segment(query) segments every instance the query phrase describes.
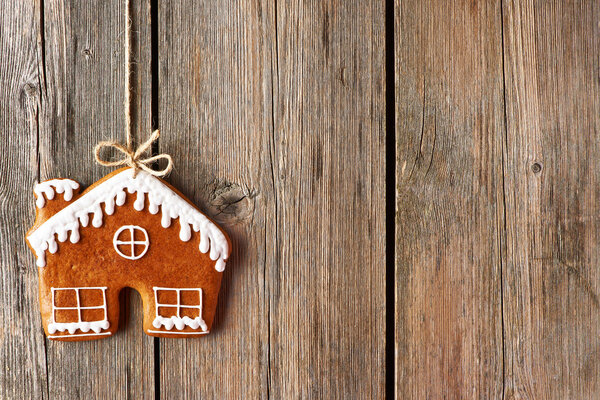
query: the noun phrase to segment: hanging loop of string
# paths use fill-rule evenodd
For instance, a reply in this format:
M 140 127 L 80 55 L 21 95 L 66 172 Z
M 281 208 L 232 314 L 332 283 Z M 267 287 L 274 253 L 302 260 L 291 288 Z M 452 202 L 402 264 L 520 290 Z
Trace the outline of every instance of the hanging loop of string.
M 95 160 L 101 165 L 110 167 L 117 166 L 129 166 L 134 169 L 134 179 L 139 170 L 143 170 L 152 175 L 160 177 L 168 174 L 173 169 L 173 162 L 171 156 L 167 154 L 161 154 L 145 158 L 140 158 L 160 136 L 159 130 L 155 130 L 147 141 L 143 143 L 134 151 L 133 146 L 133 138 L 131 126 L 131 81 L 130 77 L 131 73 L 131 29 L 130 6 L 129 0 L 125 0 L 126 27 L 125 32 L 125 73 L 126 77 L 125 82 L 125 90 L 124 103 L 125 117 L 126 147 L 115 141 L 104 141 L 97 144 L 94 149 Z M 124 154 L 124 158 L 112 161 L 102 159 L 100 153 L 105 148 L 112 148 Z M 149 165 L 161 159 L 167 159 L 167 166 L 161 170 L 153 170 Z

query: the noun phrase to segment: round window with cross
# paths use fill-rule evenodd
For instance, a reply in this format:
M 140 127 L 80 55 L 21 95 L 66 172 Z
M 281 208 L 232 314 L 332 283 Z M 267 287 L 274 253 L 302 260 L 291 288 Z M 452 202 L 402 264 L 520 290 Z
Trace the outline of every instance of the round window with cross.
M 145 255 L 149 247 L 149 239 L 147 231 L 141 227 L 133 225 L 126 225 L 119 228 L 115 233 L 113 239 L 113 244 L 116 252 L 121 256 L 127 259 L 134 260 L 139 259 Z

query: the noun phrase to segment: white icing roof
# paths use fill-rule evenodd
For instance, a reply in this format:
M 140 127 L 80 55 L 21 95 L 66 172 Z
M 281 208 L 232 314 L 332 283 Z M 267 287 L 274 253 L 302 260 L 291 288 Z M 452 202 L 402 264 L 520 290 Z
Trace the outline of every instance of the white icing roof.
M 97 228 L 103 225 L 103 211 L 108 215 L 113 215 L 115 205 L 122 206 L 126 199 L 126 190 L 131 194 L 137 193 L 134 208 L 138 211 L 143 211 L 147 199 L 149 213 L 156 214 L 161 210 L 161 225 L 165 228 L 169 227 L 172 219 L 179 218 L 180 226 L 179 238 L 184 242 L 191 239 L 191 229 L 200 233 L 199 249 L 203 254 L 209 251 L 210 258 L 216 261 L 215 269 L 223 272 L 230 250 L 225 234 L 214 223 L 159 179 L 143 171 L 139 171 L 133 179 L 133 169 L 126 169 L 103 181 L 51 217 L 32 232 L 27 238 L 37 257 L 37 266 L 45 267 L 45 250 L 53 254 L 58 250 L 55 235 L 61 243 L 68 237 L 73 244 L 79 242 L 79 226 L 87 227 L 89 220 L 89 214 L 93 214 L 92 226 Z

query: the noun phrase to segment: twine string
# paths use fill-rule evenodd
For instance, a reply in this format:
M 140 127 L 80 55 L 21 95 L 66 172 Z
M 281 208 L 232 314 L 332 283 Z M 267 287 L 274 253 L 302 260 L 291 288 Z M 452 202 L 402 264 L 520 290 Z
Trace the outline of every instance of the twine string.
M 125 110 L 125 126 L 127 142 L 127 148 L 131 150 L 133 141 L 132 137 L 131 120 L 131 92 L 132 88 L 131 81 L 131 30 L 132 22 L 130 14 L 130 0 L 125 0 L 125 33 L 124 31 L 125 39 L 124 49 L 125 63 L 124 110 Z
M 140 145 L 135 151 L 130 147 L 124 147 L 121 143 L 114 141 L 103 141 L 97 144 L 94 149 L 95 160 L 101 165 L 110 167 L 119 166 L 131 166 L 134 170 L 134 178 L 141 169 L 154 176 L 163 176 L 172 171 L 173 163 L 171 156 L 167 154 L 161 154 L 145 158 L 141 157 L 160 136 L 159 130 L 155 130 L 147 141 Z M 100 153 L 105 148 L 113 148 L 119 152 L 123 153 L 124 157 L 120 159 L 111 161 L 102 159 Z M 166 167 L 160 170 L 153 170 L 149 165 L 161 159 L 166 159 L 167 163 Z
M 140 169 L 152 175 L 160 177 L 169 174 L 173 168 L 173 162 L 171 156 L 167 154 L 161 154 L 144 158 L 141 157 L 160 136 L 159 130 L 155 130 L 147 141 L 143 143 L 134 151 L 133 148 L 133 138 L 131 124 L 131 94 L 132 90 L 131 83 L 131 32 L 130 1 L 125 0 L 126 25 L 125 32 L 125 63 L 126 67 L 125 78 L 125 90 L 124 103 L 125 117 L 126 147 L 115 141 L 103 141 L 97 144 L 94 149 L 94 153 L 96 162 L 103 166 L 113 167 L 116 166 L 131 166 L 134 170 L 134 179 Z M 112 148 L 122 153 L 124 157 L 120 159 L 111 161 L 103 159 L 100 154 L 104 148 Z M 166 167 L 160 170 L 153 170 L 149 165 L 161 159 L 166 159 L 167 163 Z

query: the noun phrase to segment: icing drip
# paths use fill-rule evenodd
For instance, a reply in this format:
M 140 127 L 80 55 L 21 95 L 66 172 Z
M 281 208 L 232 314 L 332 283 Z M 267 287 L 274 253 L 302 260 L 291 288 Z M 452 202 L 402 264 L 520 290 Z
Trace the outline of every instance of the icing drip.
M 199 327 L 204 331 L 208 330 L 207 326 L 205 322 L 202 318 L 198 317 L 193 319 L 186 316 L 182 318 L 176 316 L 168 317 L 157 316 L 154 320 L 152 324 L 155 328 L 159 329 L 163 325 L 165 329 L 170 330 L 174 327 L 178 330 L 182 330 L 186 326 L 187 326 L 193 329 L 198 329 Z
M 79 184 L 73 180 L 67 179 L 53 179 L 55 180 L 50 180 L 39 183 L 34 187 L 34 192 L 36 196 L 36 204 L 37 208 L 43 208 L 46 203 L 44 196 L 49 200 L 53 200 L 55 196 L 55 193 L 64 193 L 64 200 L 68 202 L 72 200 L 73 196 L 73 190 L 79 188 Z
M 98 228 L 102 226 L 104 213 L 112 216 L 115 207 L 124 205 L 126 198 L 126 191 L 132 194 L 137 193 L 134 208 L 140 212 L 145 208 L 147 196 L 148 211 L 155 215 L 161 210 L 161 225 L 165 228 L 170 227 L 172 219 L 179 219 L 180 227 L 179 237 L 183 242 L 191 239 L 191 228 L 200 235 L 199 252 L 208 253 L 212 261 L 216 261 L 215 266 L 216 271 L 223 271 L 230 251 L 226 237 L 218 227 L 160 180 L 143 171 L 139 171 L 135 179 L 133 176 L 133 169 L 127 169 L 102 182 L 50 218 L 29 235 L 28 239 L 37 256 L 37 266 L 42 267 L 46 266 L 45 251 L 56 252 L 57 246 L 53 235 L 56 235 L 59 242 L 65 242 L 70 235 L 70 241 L 76 243 L 80 240 L 79 229 L 80 225 L 86 227 L 89 222 L 89 214 L 93 214 L 91 226 Z M 76 182 L 64 179 L 44 182 L 34 188 L 52 200 L 55 191 L 45 191 L 50 183 L 68 181 L 78 186 Z M 72 198 L 72 190 L 76 188 L 71 184 L 61 183 L 60 193 L 65 192 L 65 199 Z M 44 197 L 38 194 L 38 200 Z
M 190 240 L 191 238 L 191 230 L 189 224 L 185 223 L 181 223 L 181 221 L 180 220 L 181 227 L 179 236 L 182 241 L 186 242 Z
M 163 211 L 161 221 L 161 225 L 163 228 L 167 228 L 170 226 L 171 222 L 171 220 L 168 214 Z
M 115 200 L 111 198 L 105 202 L 105 211 L 107 215 L 111 215 L 114 213 L 115 207 Z
M 140 191 L 138 191 L 137 194 L 137 198 L 135 202 L 134 203 L 134 209 L 138 211 L 142 211 L 144 208 L 145 199 L 145 195 L 144 192 Z
M 48 251 L 52 254 L 56 253 L 58 248 L 58 246 L 55 240 L 54 241 L 53 237 L 51 241 L 49 241 L 49 246 Z
M 87 214 L 81 214 L 79 217 L 80 222 L 82 227 L 87 227 L 89 223 L 89 215 Z
M 154 215 L 157 214 L 159 209 L 157 204 L 155 203 L 153 203 L 149 205 L 149 212 Z
M 126 198 L 126 193 L 123 191 L 121 191 L 117 193 L 116 201 L 116 205 L 118 206 L 122 206 L 125 202 Z
M 59 241 L 61 242 L 65 242 L 67 239 L 67 231 L 63 229 L 61 229 L 61 230 L 57 232 L 57 236 Z
M 80 239 L 80 237 L 78 229 L 75 229 L 71 231 L 70 240 L 71 243 L 77 243 Z

